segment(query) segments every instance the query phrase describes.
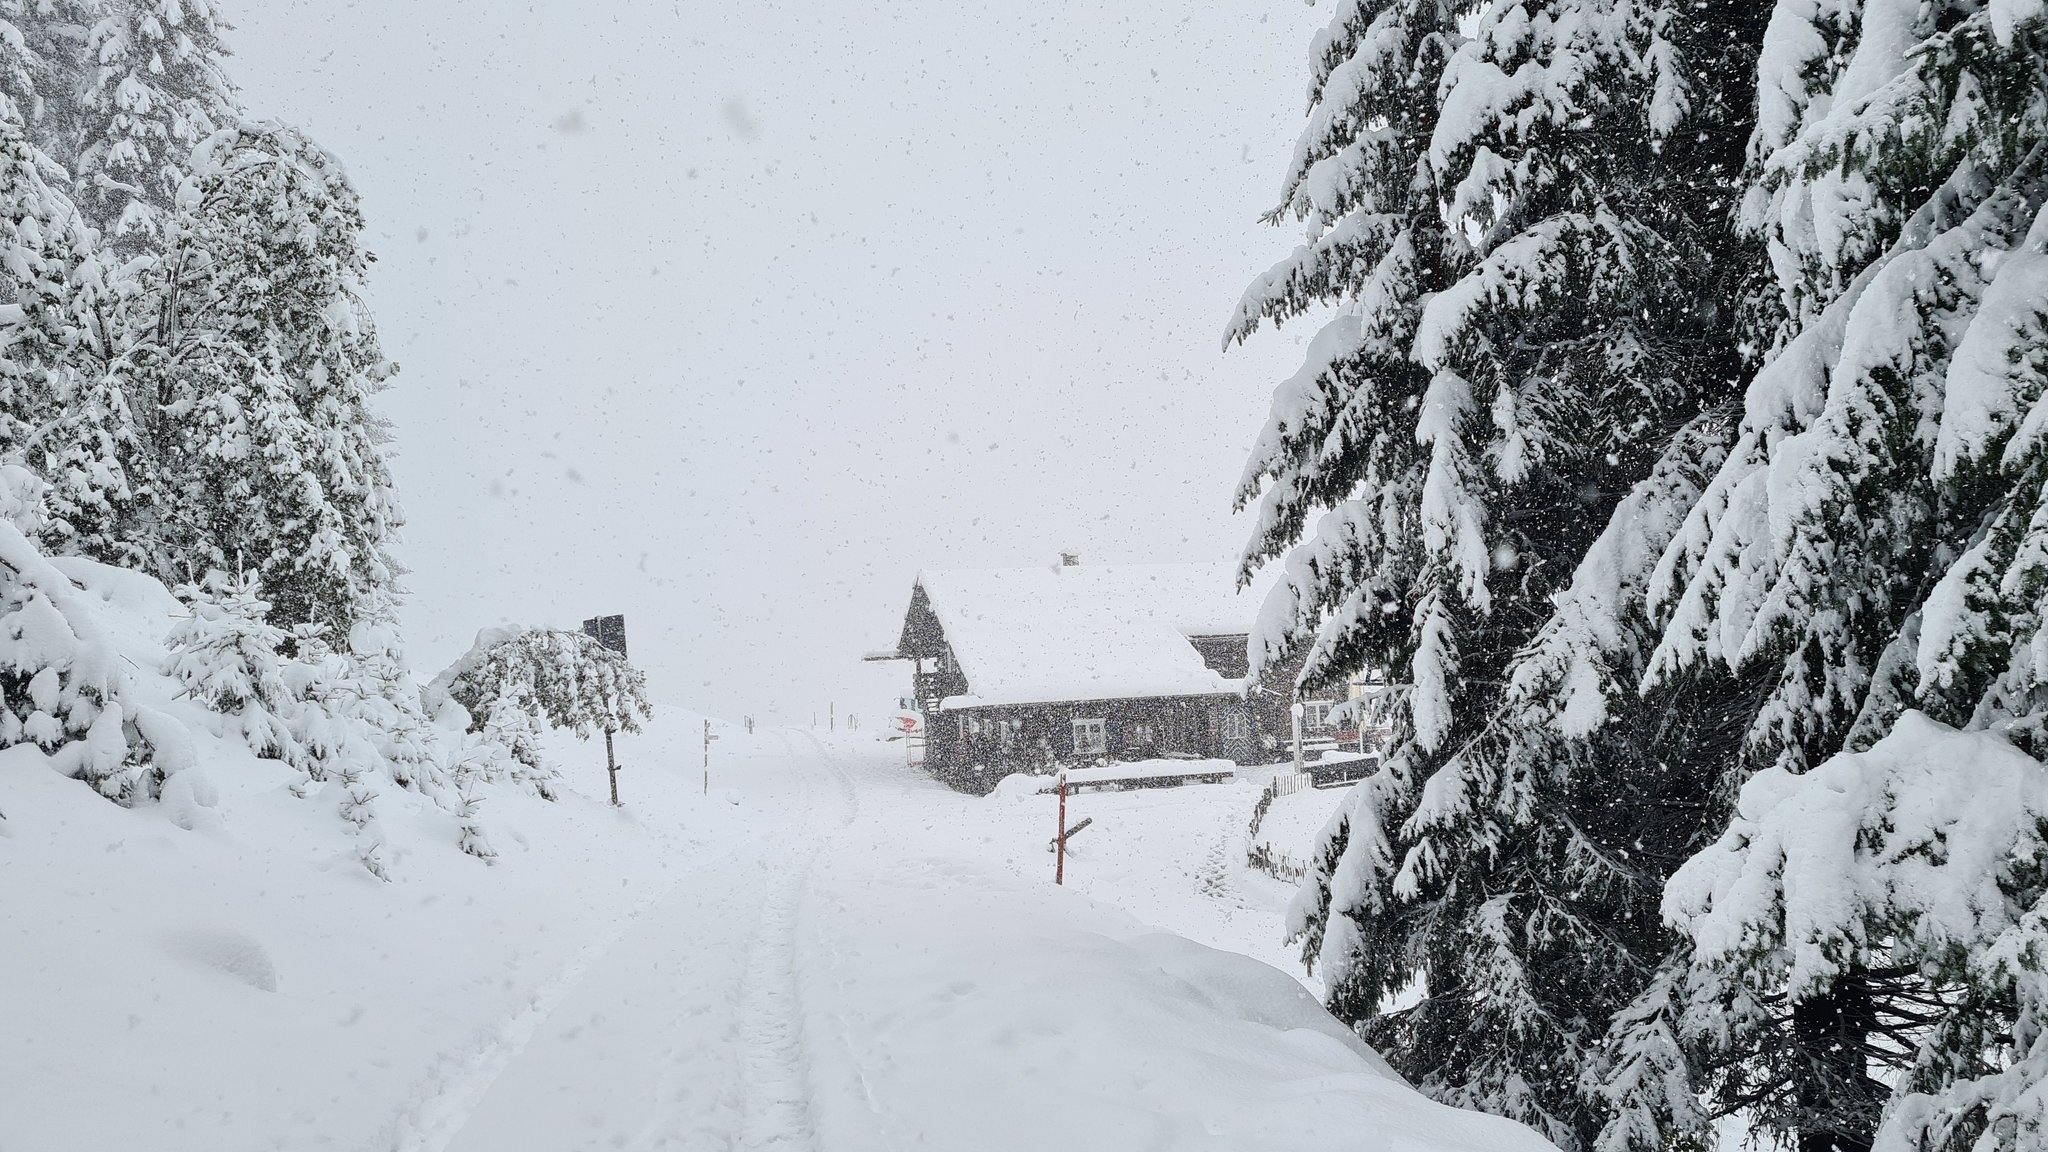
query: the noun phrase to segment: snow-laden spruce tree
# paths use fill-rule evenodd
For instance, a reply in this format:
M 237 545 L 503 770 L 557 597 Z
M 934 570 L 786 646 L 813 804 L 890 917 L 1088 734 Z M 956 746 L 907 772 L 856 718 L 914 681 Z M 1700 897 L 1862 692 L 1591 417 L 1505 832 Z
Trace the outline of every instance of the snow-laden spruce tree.
M 281 627 L 318 622 L 337 645 L 346 644 L 358 622 L 388 618 L 395 569 L 389 549 L 401 519 L 381 445 L 387 434 L 371 403 L 396 368 L 383 358 L 360 293 L 371 255 L 360 246 L 362 218 L 357 197 L 337 161 L 290 127 L 248 123 L 214 139 L 194 157 L 199 170 L 167 232 L 165 254 L 143 274 L 132 343 L 117 368 L 138 410 L 153 467 L 154 519 L 140 534 L 153 550 L 147 564 L 167 581 L 240 563 L 257 572 Z
M 1711 666 L 1758 678 L 1766 692 L 1743 741 L 1741 766 L 1754 771 L 1729 834 L 1675 878 L 1666 910 L 1695 942 L 1684 1025 L 1719 1071 L 1720 1102 L 1808 1148 L 2040 1147 L 2042 1084 L 2038 825 L 2021 761 L 1997 755 L 1995 738 L 1944 737 L 1937 722 L 1992 731 L 2039 758 L 2043 581 L 2041 399 L 2048 382 L 2048 71 L 2048 33 L 2040 1 L 1781 0 L 1759 65 L 1759 118 L 1742 221 L 1768 245 L 1777 285 L 1775 355 L 1750 386 L 1738 438 L 1664 559 L 1652 603 L 1670 625 L 1650 664 L 1651 687 Z M 1948 865 L 1983 835 L 2000 864 L 1963 879 Z M 1959 921 L 1952 885 L 1968 881 L 1988 903 Z M 1983 784 L 2009 770 L 2020 783 Z
M 135 496 L 136 429 L 126 396 L 108 367 L 118 323 L 114 299 L 101 282 L 92 237 L 61 188 L 62 170 L 30 140 L 8 101 L 0 101 L 0 279 L 7 297 L 0 320 L 0 451 L 14 454 L 43 476 L 46 510 L 39 541 L 53 553 L 85 552 L 116 560 L 130 552 L 121 543 Z M 10 55 L 8 44 L 0 40 L 0 59 Z
M 1649 569 L 1722 450 L 1744 364 L 1731 332 L 1755 257 L 1731 232 L 1746 123 L 1743 84 L 1763 29 L 1747 11 L 1600 0 L 1461 6 L 1360 0 L 1342 5 L 1312 54 L 1311 114 L 1274 215 L 1306 221 L 1310 241 L 1250 289 L 1229 336 L 1335 304 L 1300 373 L 1280 387 L 1239 496 L 1260 508 L 1247 568 L 1284 554 L 1287 574 L 1254 638 L 1254 664 L 1271 676 L 1301 660 L 1300 682 L 1313 686 L 1370 666 L 1412 682 L 1385 768 L 1352 793 L 1291 916 L 1331 989 L 1330 1003 L 1433 1096 L 1525 1120 L 1567 1148 L 1594 1141 L 1614 1109 L 1603 1082 L 1581 1075 L 1604 1051 L 1609 1017 L 1640 994 L 1670 944 L 1656 913 L 1662 878 L 1701 840 L 1701 758 L 1720 733 L 1712 699 L 1672 692 L 1646 702 L 1625 688 L 1654 636 L 1641 609 Z
M 583 739 L 595 732 L 639 732 L 639 721 L 649 714 L 643 673 L 584 633 L 542 629 L 485 629 L 469 651 L 436 679 L 435 687 L 469 712 L 471 730 L 504 749 L 505 756 L 479 758 L 479 770 L 488 773 L 504 770 L 514 782 L 525 784 L 551 800 L 559 772 L 545 762 L 539 746 L 540 724 L 567 729 Z
M 296 654 L 281 672 L 292 705 L 289 722 L 291 762 L 305 775 L 294 790 L 327 805 L 355 831 L 358 861 L 377 878 L 389 879 L 385 831 L 379 819 L 378 785 L 391 780 L 389 765 L 379 754 L 374 731 L 361 720 L 360 707 L 366 691 L 357 667 L 328 642 L 326 626 L 315 621 L 295 625 L 290 638 Z
M 294 746 L 287 722 L 295 710 L 283 674 L 285 658 L 280 651 L 286 633 L 267 621 L 270 609 L 252 572 L 235 579 L 214 571 L 201 584 L 180 586 L 175 594 L 189 606 L 189 614 L 175 624 L 165 641 L 167 656 L 164 671 L 182 683 L 190 696 L 212 710 L 232 719 L 239 734 L 259 756 L 282 758 L 290 756 Z
M 224 25 L 209 0 L 103 0 L 84 34 L 82 72 L 71 112 L 76 142 L 72 157 L 75 197 L 85 215 L 120 259 L 160 250 L 195 149 L 217 132 L 234 128 L 240 119 L 238 98 L 221 62 L 228 53 L 220 38 Z

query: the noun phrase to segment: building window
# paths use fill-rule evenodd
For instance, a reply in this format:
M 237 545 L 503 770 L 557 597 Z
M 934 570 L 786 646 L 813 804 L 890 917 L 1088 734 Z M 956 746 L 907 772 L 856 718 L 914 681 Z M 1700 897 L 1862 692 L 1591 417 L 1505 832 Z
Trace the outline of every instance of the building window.
M 1077 719 L 1072 720 L 1074 751 L 1076 755 L 1105 755 L 1108 750 L 1105 721 L 1099 718 Z

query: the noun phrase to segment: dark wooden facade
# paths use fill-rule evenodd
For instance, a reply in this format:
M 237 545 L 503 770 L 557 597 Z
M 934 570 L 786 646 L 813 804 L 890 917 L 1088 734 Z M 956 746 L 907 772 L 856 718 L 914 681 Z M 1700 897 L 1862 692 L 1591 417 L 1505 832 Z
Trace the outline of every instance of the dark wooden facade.
M 1285 739 L 1275 737 L 1269 718 L 1262 731 L 1259 703 L 1240 694 L 1057 701 L 945 708 L 945 700 L 972 692 L 922 586 L 915 588 L 896 655 L 913 663 L 913 693 L 924 718 L 926 769 L 946 783 L 970 792 L 985 792 L 1006 775 L 1018 772 L 1054 772 L 1061 768 L 1162 758 L 1226 759 L 1239 764 L 1266 762 Z M 1242 679 L 1247 669 L 1245 634 L 1190 637 L 1189 641 L 1210 668 L 1226 678 Z M 1100 722 L 1100 746 L 1090 747 L 1094 722 Z M 1283 703 L 1279 723 L 1288 722 Z
M 1243 764 L 1256 760 L 1247 709 L 1236 695 L 1054 702 L 954 709 L 927 715 L 925 756 L 928 770 L 946 782 L 970 791 L 986 791 L 1004 776 L 1017 772 L 1052 772 L 1061 768 L 1165 758 L 1224 759 Z M 1101 750 L 1088 747 L 1087 728 L 1100 721 Z

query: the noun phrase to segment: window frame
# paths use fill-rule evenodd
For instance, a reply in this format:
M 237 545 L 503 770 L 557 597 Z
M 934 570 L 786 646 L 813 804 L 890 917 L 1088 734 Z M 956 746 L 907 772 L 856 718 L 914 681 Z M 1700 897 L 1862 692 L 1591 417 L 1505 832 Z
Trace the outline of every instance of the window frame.
M 1074 754 L 1078 756 L 1106 756 L 1108 752 L 1108 742 L 1106 718 L 1098 717 L 1073 717 L 1071 721 Z

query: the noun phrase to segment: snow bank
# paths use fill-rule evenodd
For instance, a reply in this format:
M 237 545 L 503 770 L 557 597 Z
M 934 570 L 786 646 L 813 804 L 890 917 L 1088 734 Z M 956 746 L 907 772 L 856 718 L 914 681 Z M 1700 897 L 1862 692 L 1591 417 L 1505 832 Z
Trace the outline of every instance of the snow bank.
M 851 1152 L 869 1149 L 1260 1149 L 1264 1152 L 1340 1148 L 1490 1152 L 1548 1149 L 1550 1145 L 1518 1124 L 1433 1103 L 1392 1075 L 1382 1060 L 1326 1014 L 1303 986 L 1262 962 L 1149 931 L 1127 914 L 1076 893 L 954 858 L 941 867 L 913 845 L 865 844 L 858 824 L 830 870 L 815 874 L 800 962 L 820 1146 Z
M 1069 770 L 1066 775 L 1070 785 L 1169 780 L 1178 777 L 1234 775 L 1237 769 L 1234 762 L 1224 759 L 1182 760 L 1176 759 L 1154 759 L 1106 765 L 1099 767 Z
M 1260 825 L 1259 842 L 1270 846 L 1272 850 L 1295 860 L 1310 861 L 1321 838 L 1320 834 L 1342 804 L 1348 788 L 1317 789 L 1312 787 L 1275 798 Z
M 571 789 L 555 804 L 508 790 L 487 800 L 497 860 L 490 866 L 460 850 L 461 819 L 420 794 L 385 785 L 377 802 L 391 879 L 382 882 L 360 867 L 354 833 L 325 794 L 294 795 L 302 776 L 277 760 L 259 759 L 212 714 L 171 696 L 166 679 L 148 674 L 152 632 L 167 629 L 179 607 L 155 582 L 63 560 L 109 624 L 138 700 L 178 720 L 191 765 L 168 778 L 160 803 L 123 808 L 61 773 L 32 745 L 0 750 L 0 988 L 0 1145 L 49 1152 L 134 1148 L 173 1152 L 272 1147 L 390 1148 L 423 1097 L 431 1095 L 591 939 L 602 937 L 663 880 L 670 861 L 709 817 L 689 803 L 695 774 L 637 771 L 622 782 L 630 805 L 623 813 Z M 602 750 L 576 749 L 572 781 L 603 788 Z M 651 767 L 658 741 L 624 739 L 623 756 Z

